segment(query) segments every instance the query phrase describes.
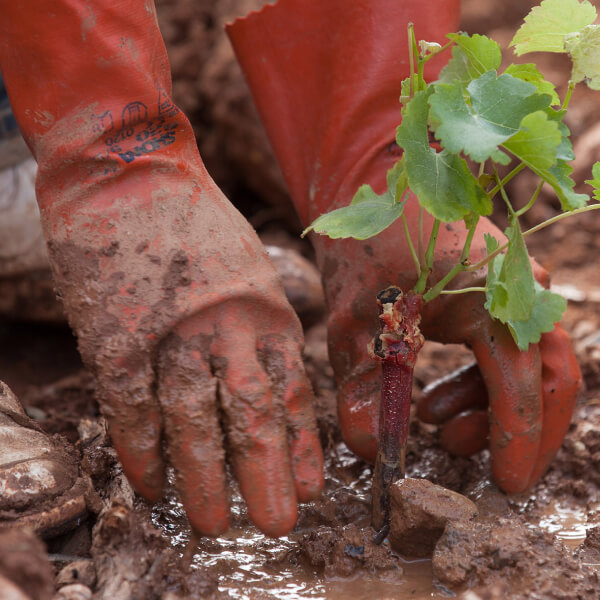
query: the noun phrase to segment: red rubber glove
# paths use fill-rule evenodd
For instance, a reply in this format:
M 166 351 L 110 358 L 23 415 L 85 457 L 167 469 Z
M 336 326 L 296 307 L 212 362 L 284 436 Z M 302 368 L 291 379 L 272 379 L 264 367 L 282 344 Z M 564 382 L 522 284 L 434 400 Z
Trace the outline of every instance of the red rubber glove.
M 413 21 L 418 39 L 443 43 L 445 34 L 458 30 L 459 0 L 336 0 L 308 3 L 303 0 L 283 0 L 233 24 L 229 32 L 299 213 L 306 226 L 323 213 L 348 204 L 359 186 L 368 182 L 378 194 L 386 188 L 385 175 L 399 156 L 393 137 L 401 118 L 399 98 L 401 80 L 409 75 L 406 28 Z M 559 328 L 551 336 L 553 343 L 531 346 L 528 352 L 519 352 L 507 329 L 485 312 L 482 295 L 445 296 L 425 306 L 421 328 L 427 339 L 472 346 L 489 394 L 493 472 L 498 484 L 507 492 L 523 492 L 541 474 L 559 446 L 570 418 L 580 375 L 569 340 Z M 362 242 L 313 237 L 330 307 L 329 332 L 330 357 L 338 383 L 338 409 L 342 433 L 351 450 L 368 459 L 375 458 L 380 376 L 380 366 L 368 357 L 366 347 L 377 328 L 376 292 L 392 284 L 410 290 L 417 278 L 400 221 L 376 238 Z M 462 248 L 466 232 L 460 224 L 441 226 L 430 283 L 439 280 L 456 260 Z M 472 263 L 485 256 L 484 232 L 503 240 L 502 234 L 490 221 L 482 219 L 471 247 Z M 417 228 L 418 204 L 412 197 L 404 210 L 414 239 Z M 481 285 L 486 274 L 478 271 L 456 279 L 456 287 Z M 425 75 L 434 79 L 442 63 L 433 58 L 427 65 Z M 547 365 L 562 364 L 561 379 Z M 545 281 L 546 275 L 537 266 L 535 275 Z M 433 223 L 425 221 L 426 237 Z
M 139 0 L 104 1 L 60 0 L 50 3 L 2 2 L 0 65 L 19 124 L 39 163 L 37 190 L 56 285 L 77 336 L 82 357 L 97 377 L 98 396 L 119 456 L 134 487 L 149 500 L 160 499 L 164 481 L 163 435 L 182 500 L 194 529 L 213 536 L 227 529 L 229 508 L 224 445 L 253 520 L 268 535 L 288 533 L 296 521 L 297 501 L 315 498 L 322 487 L 322 457 L 311 403 L 312 393 L 301 363 L 301 325 L 286 300 L 280 282 L 254 231 L 214 185 L 201 162 L 190 123 L 171 101 L 170 70 L 152 2 Z

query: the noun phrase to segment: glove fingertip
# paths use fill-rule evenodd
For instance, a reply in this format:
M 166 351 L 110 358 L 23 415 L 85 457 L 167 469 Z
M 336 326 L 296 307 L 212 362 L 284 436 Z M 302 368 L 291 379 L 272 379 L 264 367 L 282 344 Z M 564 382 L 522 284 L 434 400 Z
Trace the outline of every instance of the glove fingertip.
M 467 457 L 471 456 L 486 448 L 488 444 L 489 428 L 488 416 L 487 411 L 466 411 L 456 416 L 445 425 L 442 431 L 440 441 L 441 445 L 451 454 L 456 456 Z
M 319 441 L 314 433 L 305 430 L 298 432 L 297 437 L 291 444 L 291 459 L 295 488 L 298 501 L 303 502 L 311 501 L 317 499 L 320 495 L 324 485 L 323 462 L 323 456 L 321 447 Z

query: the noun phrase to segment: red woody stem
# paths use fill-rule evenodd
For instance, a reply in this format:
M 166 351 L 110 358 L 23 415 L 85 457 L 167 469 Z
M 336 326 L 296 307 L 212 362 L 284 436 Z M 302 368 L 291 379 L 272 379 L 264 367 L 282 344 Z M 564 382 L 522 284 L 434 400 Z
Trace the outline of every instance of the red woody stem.
M 376 539 L 379 543 L 385 538 L 389 529 L 390 509 L 390 488 L 393 483 L 405 476 L 405 455 L 408 432 L 414 367 L 418 353 L 425 341 L 419 329 L 423 300 L 421 295 L 411 292 L 404 294 L 399 288 L 391 287 L 379 293 L 377 297 L 382 328 L 375 336 L 368 349 L 373 358 L 382 362 L 382 389 L 379 416 L 379 437 L 378 452 L 374 469 L 373 490 L 372 525 L 378 532 Z

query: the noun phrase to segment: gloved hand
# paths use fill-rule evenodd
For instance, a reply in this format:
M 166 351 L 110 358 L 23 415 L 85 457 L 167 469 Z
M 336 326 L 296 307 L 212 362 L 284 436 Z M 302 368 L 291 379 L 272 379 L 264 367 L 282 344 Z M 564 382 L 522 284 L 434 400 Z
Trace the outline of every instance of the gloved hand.
M 237 22 L 228 30 L 301 218 L 306 226 L 321 214 L 349 204 L 359 186 L 368 182 L 378 194 L 386 188 L 385 177 L 400 152 L 393 139 L 401 119 L 399 97 L 401 80 L 409 75 L 406 28 L 413 21 L 417 38 L 443 43 L 445 33 L 458 31 L 459 0 L 434 1 L 430 0 L 332 0 L 325 3 L 307 3 L 302 0 L 283 0 Z M 486 386 L 490 407 L 490 444 L 495 481 L 507 492 L 525 491 L 542 473 L 560 445 L 571 415 L 580 375 L 568 337 L 558 328 L 526 352 L 519 352 L 506 328 L 488 317 L 481 294 L 441 297 L 425 306 L 421 328 L 426 338 L 446 343 L 466 343 L 473 349 Z M 393 284 L 408 291 L 415 283 L 414 267 L 400 221 L 379 236 L 363 242 L 313 237 L 329 303 L 329 354 L 338 384 L 338 414 L 347 446 L 367 460 L 375 457 L 381 367 L 369 358 L 366 347 L 377 328 L 376 292 Z M 459 225 L 441 225 L 430 283 L 441 279 L 461 252 L 466 231 Z M 471 247 L 471 262 L 485 257 L 484 232 L 503 240 L 503 234 L 489 221 L 482 219 Z M 405 211 L 414 240 L 417 229 L 418 206 L 415 198 L 409 198 Z M 482 284 L 486 273 L 477 271 L 455 279 L 456 288 Z M 425 76 L 434 79 L 442 63 L 436 57 L 426 65 Z M 486 427 L 472 431 L 472 440 L 487 433 Z M 458 443 L 450 428 L 446 436 L 453 445 Z M 547 276 L 536 266 L 536 276 L 543 281 Z M 429 219 L 425 223 L 426 240 L 432 224 Z
M 163 436 L 181 497 L 192 526 L 202 534 L 217 535 L 228 527 L 229 495 L 224 464 L 229 459 L 253 521 L 268 535 L 286 534 L 295 524 L 298 501 L 316 498 L 322 486 L 322 456 L 311 403 L 312 393 L 301 363 L 302 334 L 300 324 L 285 298 L 281 284 L 254 231 L 219 191 L 203 167 L 189 122 L 171 101 L 170 70 L 151 1 L 89 2 L 62 0 L 43 6 L 32 0 L 18 3 L 2 2 L 0 64 L 19 125 L 39 163 L 37 191 L 54 277 L 85 362 L 97 376 L 97 394 L 125 471 L 136 490 L 152 501 L 161 498 L 165 463 L 161 450 Z

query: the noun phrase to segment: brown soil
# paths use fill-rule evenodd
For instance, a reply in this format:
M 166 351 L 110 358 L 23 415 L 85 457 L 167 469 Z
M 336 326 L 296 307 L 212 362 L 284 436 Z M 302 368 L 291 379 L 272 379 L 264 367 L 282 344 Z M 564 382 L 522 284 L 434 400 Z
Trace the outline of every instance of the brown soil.
M 564 325 L 572 335 L 585 380 L 572 425 L 556 460 L 531 493 L 508 498 L 491 483 L 487 450 L 471 458 L 452 458 L 440 448 L 438 429 L 412 419 L 407 456 L 407 475 L 430 481 L 466 496 L 478 506 L 477 519 L 452 521 L 445 528 L 431 559 L 417 560 L 398 555 L 387 543 L 376 547 L 369 524 L 371 467 L 347 452 L 335 423 L 335 386 L 327 357 L 322 299 L 312 271 L 296 259 L 282 260 L 306 329 L 306 367 L 318 395 L 319 427 L 326 455 L 326 485 L 321 500 L 302 506 L 296 530 L 277 541 L 261 535 L 250 523 L 239 495 L 234 495 L 232 529 L 219 539 L 200 539 L 189 571 L 179 560 L 189 542 L 189 527 L 173 490 L 154 508 L 134 496 L 122 474 L 99 417 L 91 379 L 82 369 L 73 337 L 65 327 L 0 321 L 0 377 L 20 396 L 30 415 L 48 432 L 62 434 L 75 445 L 84 472 L 91 476 L 97 496 L 89 500 L 90 518 L 75 530 L 47 542 L 47 556 L 55 572 L 54 586 L 80 585 L 95 593 L 95 598 L 182 598 L 186 597 L 247 598 L 449 598 L 470 590 L 469 599 L 598 598 L 600 567 L 600 283 L 597 266 L 600 215 L 593 213 L 558 225 L 529 239 L 532 254 L 553 273 L 553 284 L 571 300 Z M 216 180 L 258 229 L 264 241 L 312 256 L 307 243 L 298 240 L 299 226 L 240 73 L 221 28 L 223 22 L 264 4 L 266 0 L 159 0 L 159 16 L 173 65 L 175 98 L 193 121 L 203 157 Z M 507 40 L 530 2 L 512 1 L 464 0 L 464 28 Z M 577 172 L 579 183 L 600 152 L 600 129 L 592 127 L 600 115 L 600 104 L 585 89 L 575 93 L 570 127 L 582 150 Z M 415 400 L 426 384 L 473 359 L 468 349 L 426 343 L 415 370 Z M 2 562 L 0 574 L 23 583 L 33 564 L 38 573 L 39 589 L 23 588 L 33 598 L 44 598 L 46 559 L 38 547 L 31 551 L 31 561 Z M 567 76 L 561 62 L 552 57 L 547 66 L 563 92 Z M 531 219 L 555 213 L 555 204 L 548 194 Z M 512 191 L 524 193 L 531 182 L 523 181 Z M 301 284 L 293 287 L 297 271 Z

